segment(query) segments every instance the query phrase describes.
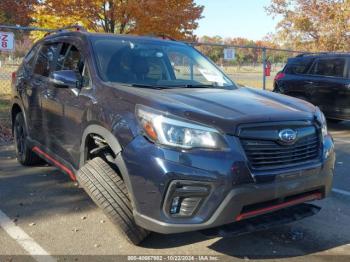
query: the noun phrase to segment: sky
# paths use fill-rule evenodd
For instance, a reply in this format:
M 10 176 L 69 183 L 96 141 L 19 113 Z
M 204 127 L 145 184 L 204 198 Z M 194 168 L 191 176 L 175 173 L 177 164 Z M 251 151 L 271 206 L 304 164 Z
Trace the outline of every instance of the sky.
M 253 40 L 260 40 L 269 33 L 274 32 L 278 20 L 274 19 L 266 14 L 264 7 L 269 5 L 270 0 L 195 0 L 196 3 L 200 5 L 204 5 L 203 18 L 199 20 L 199 26 L 195 32 L 196 36 L 201 36 L 205 35 L 212 36 L 218 35 L 224 37 L 241 37 Z

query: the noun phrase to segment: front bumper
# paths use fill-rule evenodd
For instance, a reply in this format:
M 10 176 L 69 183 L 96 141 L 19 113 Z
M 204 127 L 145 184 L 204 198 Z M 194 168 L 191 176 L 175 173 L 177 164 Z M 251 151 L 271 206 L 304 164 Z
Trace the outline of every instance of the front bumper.
M 142 137 L 137 137 L 123 152 L 123 157 L 128 174 L 123 174 L 129 177 L 129 189 L 133 194 L 134 216 L 137 224 L 148 230 L 166 234 L 200 230 L 228 224 L 239 220 L 245 209 L 260 203 L 267 203 L 271 201 L 280 202 L 297 195 L 312 193 L 317 194 L 318 199 L 326 197 L 331 190 L 335 158 L 333 144 L 330 137 L 325 141 L 322 162 L 309 166 L 305 166 L 295 170 L 282 170 L 275 174 L 273 181 L 262 183 L 255 183 L 247 178 L 247 166 L 242 164 L 245 160 L 240 147 L 232 145 L 232 148 L 238 148 L 232 152 L 190 152 L 177 152 L 152 145 Z M 178 182 L 184 181 L 190 185 L 204 184 L 210 186 L 210 192 L 194 215 L 186 218 L 173 217 L 165 210 L 166 202 L 166 196 L 172 183 Z M 232 166 L 238 167 L 238 172 L 233 173 Z M 231 144 L 239 143 L 233 137 Z M 246 176 L 236 180 L 242 173 Z
M 205 222 L 198 224 L 181 224 L 167 223 L 162 221 L 156 220 L 136 212 L 135 213 L 135 219 L 137 224 L 152 231 L 166 234 L 193 231 L 214 227 L 234 222 L 236 221 L 244 207 L 252 204 L 285 197 L 301 193 L 315 190 L 320 192 L 324 198 L 329 193 L 332 183 L 332 175 L 327 172 L 321 172 L 318 174 L 313 174 L 295 181 L 285 181 L 259 185 L 255 184 L 249 184 L 237 187 L 231 190 L 210 218 Z

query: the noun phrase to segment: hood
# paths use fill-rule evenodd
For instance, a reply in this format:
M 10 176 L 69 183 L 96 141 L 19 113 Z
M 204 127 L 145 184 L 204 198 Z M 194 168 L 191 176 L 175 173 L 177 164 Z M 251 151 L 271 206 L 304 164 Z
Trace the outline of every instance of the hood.
M 239 88 L 234 90 L 216 89 L 204 89 L 183 88 L 181 89 L 165 89 L 161 90 L 141 89 L 136 90 L 132 93 L 143 96 L 145 101 L 136 101 L 160 110 L 197 122 L 214 127 L 226 133 L 234 134 L 238 125 L 242 124 L 251 123 L 286 121 L 309 120 L 314 119 L 314 115 L 316 108 L 311 104 L 302 100 L 271 92 L 250 88 Z

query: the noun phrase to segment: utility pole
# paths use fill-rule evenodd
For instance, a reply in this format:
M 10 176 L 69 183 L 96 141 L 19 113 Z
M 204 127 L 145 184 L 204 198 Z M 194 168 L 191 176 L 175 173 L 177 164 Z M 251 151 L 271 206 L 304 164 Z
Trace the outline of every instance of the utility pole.
M 263 90 L 266 90 L 266 76 L 265 72 L 266 68 L 266 48 L 262 48 L 262 52 L 263 68 Z

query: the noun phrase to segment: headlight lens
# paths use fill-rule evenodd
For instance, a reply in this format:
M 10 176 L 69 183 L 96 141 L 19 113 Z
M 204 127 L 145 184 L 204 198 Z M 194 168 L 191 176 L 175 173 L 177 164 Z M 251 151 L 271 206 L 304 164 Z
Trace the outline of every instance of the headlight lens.
M 327 123 L 326 119 L 324 115 L 321 110 L 317 107 L 316 113 L 316 117 L 318 121 L 321 125 L 322 135 L 324 137 L 328 134 Z
M 215 129 L 203 126 L 193 123 L 171 116 L 166 115 L 164 113 L 142 105 L 138 105 L 136 108 L 136 112 L 139 122 L 148 138 L 157 143 L 169 146 L 187 149 L 196 148 L 219 149 L 223 149 L 227 148 L 227 144 L 221 134 Z

